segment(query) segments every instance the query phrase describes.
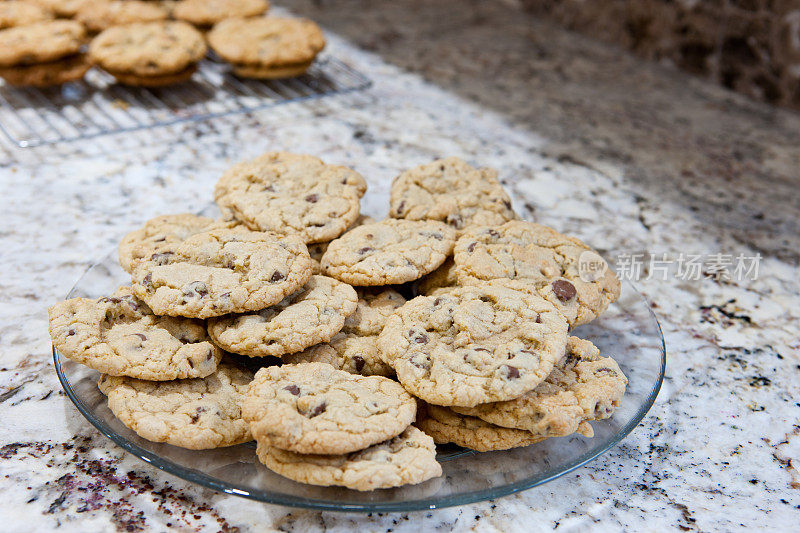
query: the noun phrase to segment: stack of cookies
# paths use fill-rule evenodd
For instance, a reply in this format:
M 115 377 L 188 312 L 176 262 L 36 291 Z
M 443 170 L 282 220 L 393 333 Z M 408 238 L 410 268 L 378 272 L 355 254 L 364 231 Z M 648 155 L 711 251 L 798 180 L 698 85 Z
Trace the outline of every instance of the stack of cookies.
M 91 65 L 80 51 L 86 40 L 86 32 L 82 25 L 74 21 L 60 20 L 45 20 L 0 30 L 0 76 L 12 85 L 42 87 L 61 84 L 82 78 Z M 13 2 L 0 3 L 0 10 L 6 5 Z M 10 18 L 6 18 L 4 22 L 9 23 Z
M 104 373 L 99 383 L 115 416 L 145 439 L 195 449 L 226 446 L 255 439 L 259 460 L 276 473 L 299 482 L 367 490 L 419 483 L 442 474 L 433 443 L 452 443 L 478 451 L 501 450 L 573 434 L 592 435 L 591 421 L 611 417 L 628 383 L 616 362 L 587 341 L 570 335 L 571 327 L 592 321 L 619 296 L 620 283 L 610 269 L 596 269 L 590 278 L 578 271 L 578 258 L 602 259 L 581 241 L 517 217 L 495 171 L 474 168 L 458 158 L 448 158 L 407 170 L 392 184 L 390 218 L 376 222 L 360 214 L 360 200 L 367 188 L 364 179 L 350 168 L 325 163 L 312 156 L 273 152 L 234 166 L 218 182 L 214 196 L 223 216 L 217 220 L 188 214 L 159 216 L 121 241 L 119 262 L 131 275 L 131 284 L 101 299 L 74 298 L 50 309 L 50 334 L 63 355 Z
M 139 0 L 0 0 L 0 75 L 11 85 L 46 87 L 80 79 L 93 64 L 105 70 L 120 83 L 133 86 L 158 87 L 182 82 L 190 78 L 207 51 L 204 32 L 208 32 L 208 38 L 218 56 L 231 63 L 235 74 L 242 77 L 266 79 L 287 78 L 303 74 L 326 44 L 319 26 L 309 20 L 263 16 L 270 7 L 268 0 L 182 0 L 173 4 Z M 88 34 L 95 35 L 87 55 L 81 53 Z M 74 20 L 52 20 L 57 16 Z

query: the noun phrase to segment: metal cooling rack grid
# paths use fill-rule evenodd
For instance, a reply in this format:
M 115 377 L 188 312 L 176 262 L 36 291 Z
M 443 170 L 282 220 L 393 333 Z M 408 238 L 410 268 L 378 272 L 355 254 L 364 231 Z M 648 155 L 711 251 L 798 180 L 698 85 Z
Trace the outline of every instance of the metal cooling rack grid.
M 328 56 L 314 63 L 305 75 L 292 79 L 266 81 L 238 78 L 232 74 L 224 63 L 210 59 L 204 60 L 191 80 L 177 85 L 156 89 L 126 87 L 116 83 L 111 76 L 96 69 L 89 70 L 83 81 L 47 89 L 17 88 L 0 84 L 0 130 L 13 143 L 23 148 L 91 138 L 103 135 L 132 131 L 252 111 L 287 103 L 366 89 L 372 84 L 367 77 L 339 60 Z

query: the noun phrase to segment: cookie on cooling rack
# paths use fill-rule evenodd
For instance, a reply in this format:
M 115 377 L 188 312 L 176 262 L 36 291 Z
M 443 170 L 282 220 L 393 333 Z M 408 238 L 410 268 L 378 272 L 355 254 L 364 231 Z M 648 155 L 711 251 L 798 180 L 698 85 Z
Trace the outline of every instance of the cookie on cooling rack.
M 85 54 L 76 54 L 66 58 L 50 62 L 10 67 L 0 67 L 0 75 L 9 85 L 23 87 L 46 87 L 63 84 L 81 79 L 91 66 Z
M 55 20 L 35 23 L 29 25 L 0 30 L 0 67 L 13 67 L 23 65 L 30 65 L 51 62 L 76 54 L 85 40 L 86 32 L 82 25 L 74 21 Z
M 188 22 L 202 28 L 209 27 L 223 20 L 234 17 L 249 17 L 261 15 L 269 9 L 270 3 L 266 0 L 180 0 L 174 7 L 172 14 L 174 18 Z
M 99 34 L 91 43 L 89 49 L 90 58 L 98 65 L 115 77 L 119 82 L 127 85 L 153 87 L 164 86 L 188 80 L 196 69 L 197 62 L 204 57 L 207 48 L 202 34 L 189 24 L 178 21 L 159 21 L 157 22 L 138 23 L 112 27 Z
M 231 18 L 218 23 L 208 34 L 209 45 L 219 56 L 233 65 L 234 73 L 242 77 L 265 79 L 277 79 L 298 76 L 305 72 L 325 45 L 325 40 L 320 28 L 313 21 L 298 18 L 255 17 L 251 18 Z
M 84 55 L 79 53 L 80 48 L 86 39 L 86 31 L 78 22 L 61 20 L 46 21 L 0 30 L 0 75 L 8 84 L 16 86 L 30 86 L 43 87 L 81 79 L 90 66 Z
M 0 29 L 28 25 L 34 23 L 52 19 L 53 15 L 50 11 L 34 3 L 17 0 L 8 0 L 10 1 L 0 2 Z
M 86 27 L 90 32 L 97 33 L 113 26 L 118 26 L 135 23 L 158 21 L 167 19 L 169 12 L 156 3 L 137 0 L 106 0 L 98 2 L 85 2 L 80 6 L 75 15 L 75 19 Z

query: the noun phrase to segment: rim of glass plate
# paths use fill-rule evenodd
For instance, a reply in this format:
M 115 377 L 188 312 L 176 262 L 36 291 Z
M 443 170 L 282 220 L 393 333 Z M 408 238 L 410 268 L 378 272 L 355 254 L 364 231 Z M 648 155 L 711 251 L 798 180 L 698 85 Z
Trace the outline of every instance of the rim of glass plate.
M 636 414 L 615 436 L 603 445 L 588 451 L 566 465 L 562 470 L 548 475 L 536 476 L 494 489 L 476 491 L 430 500 L 419 499 L 393 503 L 373 502 L 362 504 L 346 503 L 334 500 L 314 499 L 277 494 L 223 483 L 204 473 L 168 461 L 128 440 L 101 421 L 92 416 L 74 392 L 62 369 L 57 349 L 53 346 L 53 358 L 58 378 L 67 395 L 79 411 L 97 430 L 126 451 L 161 470 L 190 482 L 221 492 L 264 503 L 316 510 L 346 512 L 406 512 L 428 510 L 464 505 L 497 498 L 530 489 L 561 477 L 585 465 L 615 446 L 631 433 L 651 409 L 662 386 L 666 367 L 666 346 L 661 326 L 647 298 L 630 282 L 626 281 L 627 285 L 640 296 L 646 305 L 660 337 L 661 355 L 659 376 L 649 395 Z M 71 290 L 70 295 L 83 278 L 82 276 Z

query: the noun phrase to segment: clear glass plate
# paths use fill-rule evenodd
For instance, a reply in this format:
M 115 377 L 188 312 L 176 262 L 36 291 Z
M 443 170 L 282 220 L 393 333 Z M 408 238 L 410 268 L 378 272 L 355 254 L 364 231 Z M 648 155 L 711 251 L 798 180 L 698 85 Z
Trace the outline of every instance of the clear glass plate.
M 620 407 L 611 419 L 591 423 L 596 434 L 592 439 L 577 435 L 551 439 L 526 447 L 501 452 L 477 453 L 449 445 L 439 447 L 437 457 L 442 464 L 443 476 L 418 485 L 362 492 L 336 487 L 319 487 L 297 483 L 273 473 L 257 461 L 254 443 L 206 451 L 193 451 L 145 440 L 119 422 L 108 408 L 104 397 L 97 387 L 98 373 L 65 358 L 53 348 L 55 367 L 65 392 L 83 415 L 102 433 L 126 450 L 144 461 L 181 478 L 219 491 L 273 504 L 339 511 L 406 511 L 459 505 L 495 498 L 540 485 L 580 467 L 614 446 L 636 427 L 653 404 L 662 382 L 665 368 L 665 348 L 661 329 L 646 300 L 629 284 L 625 283 L 619 300 L 598 321 L 575 329 L 575 335 L 591 340 L 605 354 L 614 357 L 629 379 L 629 385 Z M 129 276 L 120 268 L 113 253 L 88 270 L 75 285 L 69 296 L 98 297 L 110 294 L 119 286 L 129 283 Z

